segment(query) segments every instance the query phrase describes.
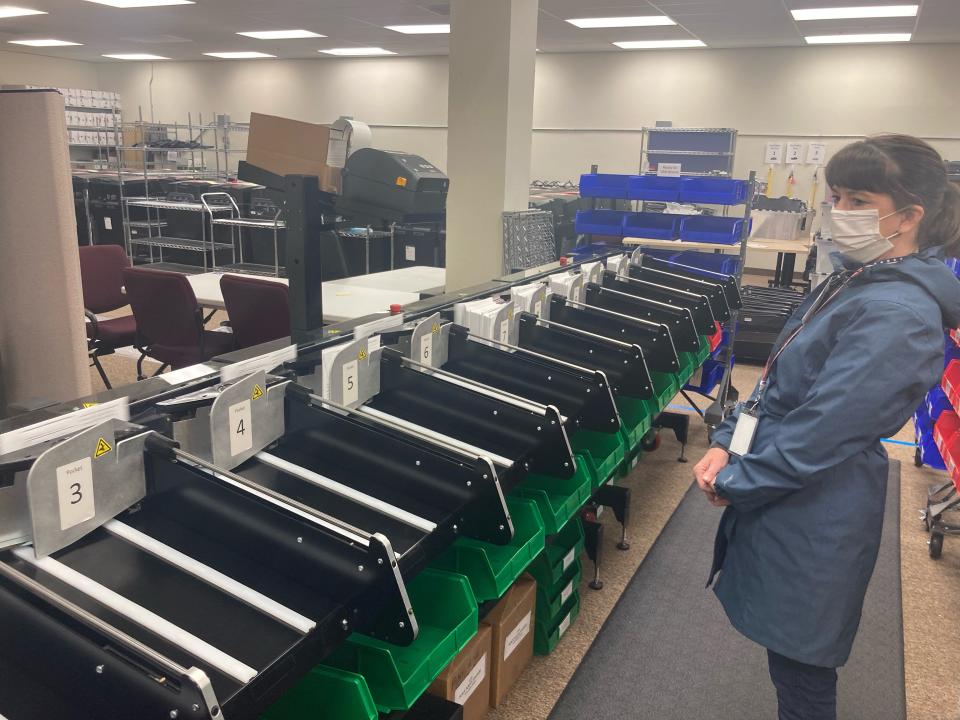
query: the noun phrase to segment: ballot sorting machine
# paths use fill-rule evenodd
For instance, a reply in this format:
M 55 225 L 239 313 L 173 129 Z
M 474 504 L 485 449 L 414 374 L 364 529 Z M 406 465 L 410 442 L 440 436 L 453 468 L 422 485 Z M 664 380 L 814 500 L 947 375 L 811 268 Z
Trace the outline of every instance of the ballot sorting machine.
M 0 427 L 0 714 L 11 720 L 71 718 L 288 718 L 275 709 L 320 668 L 365 677 L 378 712 L 408 710 L 443 666 L 476 632 L 479 604 L 496 600 L 527 567 L 560 583 L 584 544 L 594 561 L 593 587 L 600 588 L 600 507 L 611 507 L 622 528 L 619 547 L 627 548 L 629 488 L 619 484 L 672 399 L 719 343 L 720 327 L 740 305 L 735 280 L 693 273 L 682 266 L 637 255 L 604 257 L 571 267 L 555 266 L 407 306 L 406 313 L 326 329 L 322 338 L 275 351 L 255 348 L 209 364 L 190 379 L 132 403 L 91 397 L 82 409 L 33 424 Z M 537 651 L 552 650 L 579 604 L 576 593 L 552 601 L 565 620 L 542 618 L 537 622 Z

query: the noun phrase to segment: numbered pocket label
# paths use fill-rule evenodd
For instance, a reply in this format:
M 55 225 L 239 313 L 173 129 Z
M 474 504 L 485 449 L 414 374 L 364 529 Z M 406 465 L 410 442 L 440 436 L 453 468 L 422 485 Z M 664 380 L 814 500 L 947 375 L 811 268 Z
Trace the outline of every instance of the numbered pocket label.
M 420 355 L 417 361 L 425 365 L 432 366 L 432 355 L 433 337 L 432 333 L 428 333 L 421 336 L 420 341 Z
M 228 411 L 230 439 L 230 452 L 232 456 L 236 456 L 253 448 L 253 431 L 251 413 L 251 400 L 245 400 L 230 406 Z
M 95 510 L 93 484 L 92 461 L 88 456 L 78 461 L 58 467 L 56 471 L 57 481 L 60 524 L 61 532 L 95 517 Z
M 509 344 L 509 320 L 504 320 L 500 322 L 499 333 L 499 342 L 503 344 Z
M 358 401 L 359 395 L 358 361 L 354 360 L 344 364 L 342 378 L 342 403 L 348 406 Z

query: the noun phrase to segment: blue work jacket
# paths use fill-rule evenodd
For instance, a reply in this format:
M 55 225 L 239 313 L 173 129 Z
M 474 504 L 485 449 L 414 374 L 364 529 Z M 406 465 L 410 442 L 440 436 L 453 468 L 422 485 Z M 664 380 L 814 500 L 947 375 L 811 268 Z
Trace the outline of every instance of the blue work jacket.
M 775 363 L 757 412 L 759 420 L 751 450 L 718 473 L 715 486 L 719 496 L 732 502 L 722 517 L 716 540 L 711 582 L 732 624 L 739 632 L 763 646 L 796 661 L 824 667 L 838 667 L 847 662 L 859 624 L 864 596 L 877 558 L 883 520 L 889 462 L 880 441 L 898 432 L 932 386 L 938 383 L 943 370 L 944 328 L 960 324 L 960 283 L 934 251 L 923 251 L 898 263 L 869 266 L 808 322 Z M 728 447 L 742 404 L 713 434 L 714 446 Z M 789 320 L 776 346 L 792 333 L 822 288 L 817 288 Z

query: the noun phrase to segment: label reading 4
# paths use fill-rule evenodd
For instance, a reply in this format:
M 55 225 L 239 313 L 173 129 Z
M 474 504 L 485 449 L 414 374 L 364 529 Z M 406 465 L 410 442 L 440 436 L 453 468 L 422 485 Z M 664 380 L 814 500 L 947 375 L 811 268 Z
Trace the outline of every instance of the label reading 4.
M 60 527 L 62 531 L 93 518 L 95 514 L 92 465 L 91 458 L 86 457 L 81 460 L 58 467 L 56 471 L 60 522 Z
M 253 431 L 251 415 L 251 400 L 245 400 L 229 406 L 228 415 L 230 428 L 230 452 L 232 456 L 236 456 L 253 448 Z
M 359 395 L 358 361 L 354 360 L 344 364 L 342 373 L 342 403 L 345 405 L 350 405 L 358 401 Z
M 432 333 L 428 333 L 421 336 L 420 341 L 420 356 L 418 361 L 423 364 L 428 366 L 432 365 L 432 349 L 433 337 Z

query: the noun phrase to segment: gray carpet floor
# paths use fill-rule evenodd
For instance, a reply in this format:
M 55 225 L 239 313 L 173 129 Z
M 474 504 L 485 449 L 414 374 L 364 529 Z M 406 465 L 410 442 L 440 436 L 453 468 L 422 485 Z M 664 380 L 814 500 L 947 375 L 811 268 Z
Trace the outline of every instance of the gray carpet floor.
M 776 717 L 776 699 L 767 670 L 765 650 L 733 631 L 712 591 L 704 589 L 719 515 L 693 486 L 686 496 L 639 568 L 550 715 L 551 720 L 611 719 L 702 720 L 771 720 Z M 850 661 L 839 673 L 839 720 L 903 720 L 905 713 L 899 519 L 900 464 L 891 460 L 882 544 L 876 568 L 867 593 L 861 626 Z

